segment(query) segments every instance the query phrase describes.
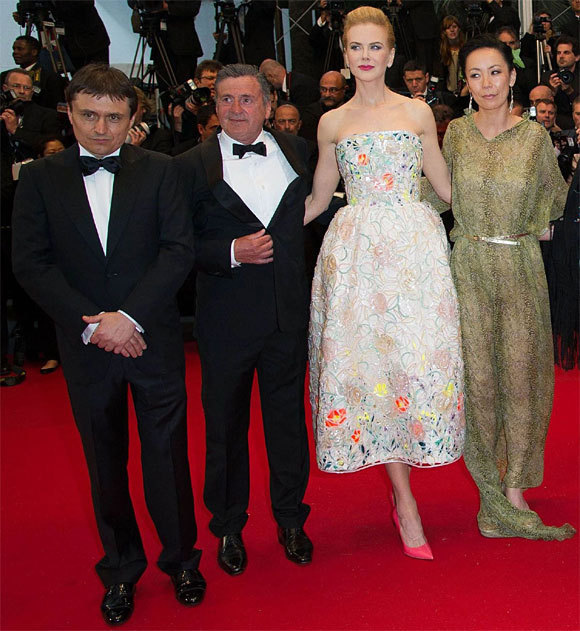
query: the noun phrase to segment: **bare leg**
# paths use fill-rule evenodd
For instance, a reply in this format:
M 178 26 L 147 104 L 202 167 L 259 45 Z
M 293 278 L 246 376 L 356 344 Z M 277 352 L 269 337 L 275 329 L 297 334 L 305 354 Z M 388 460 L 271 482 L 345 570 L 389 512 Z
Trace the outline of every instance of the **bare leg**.
M 415 499 L 411 491 L 410 484 L 410 466 L 403 463 L 388 463 L 386 468 L 392 484 L 395 502 L 401 528 L 401 536 L 408 547 L 417 547 L 426 543 L 426 539 L 424 535 Z
M 510 503 L 516 508 L 522 510 L 530 510 L 529 506 L 523 496 L 524 489 L 516 488 L 506 487 L 504 494 Z

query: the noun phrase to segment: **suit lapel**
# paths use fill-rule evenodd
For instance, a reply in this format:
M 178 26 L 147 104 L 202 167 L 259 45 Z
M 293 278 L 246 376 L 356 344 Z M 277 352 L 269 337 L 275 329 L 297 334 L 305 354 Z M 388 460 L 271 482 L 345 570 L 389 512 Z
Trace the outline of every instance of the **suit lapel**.
M 245 223 L 256 223 L 258 219 L 229 185 L 223 180 L 223 163 L 217 133 L 201 144 L 201 150 L 202 160 L 206 174 L 209 189 L 219 203 L 238 219 Z
M 123 145 L 120 155 L 122 167 L 119 172 L 115 175 L 108 227 L 107 248 L 107 259 L 111 256 L 117 246 L 133 210 L 136 197 L 136 193 L 143 182 L 143 176 L 142 165 L 138 164 L 144 154 L 138 155 L 130 145 Z
M 75 144 L 47 163 L 50 169 L 56 192 L 61 200 L 65 210 L 76 227 L 87 243 L 90 248 L 98 257 L 104 261 L 104 255 L 95 225 L 86 193 L 80 166 L 78 145 Z
M 304 163 L 297 152 L 291 137 L 287 134 L 281 133 L 274 130 L 268 130 L 272 135 L 286 158 L 298 176 L 289 185 L 281 199 L 275 212 L 269 224 L 269 228 L 273 226 L 277 220 L 283 208 L 288 202 L 292 204 L 291 199 L 294 192 L 300 185 L 303 179 L 307 174 Z

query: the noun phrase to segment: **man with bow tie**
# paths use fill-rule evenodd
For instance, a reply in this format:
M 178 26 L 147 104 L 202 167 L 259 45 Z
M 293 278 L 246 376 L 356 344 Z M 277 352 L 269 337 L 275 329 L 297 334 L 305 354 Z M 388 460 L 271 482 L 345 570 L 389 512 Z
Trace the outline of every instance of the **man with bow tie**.
M 196 527 L 187 452 L 186 401 L 183 346 L 175 295 L 194 261 L 192 225 L 171 158 L 124 143 L 138 104 L 132 84 L 121 71 L 94 63 L 78 70 L 67 90 L 68 114 L 78 143 L 60 153 L 23 167 L 13 210 L 13 265 L 17 280 L 56 322 L 61 358 L 75 420 L 81 437 L 90 478 L 95 517 L 105 554 L 95 568 L 106 589 L 101 610 L 107 624 L 121 624 L 132 614 L 135 586 L 147 563 L 129 493 L 127 474 L 128 444 L 128 390 L 130 386 L 139 429 L 146 501 L 163 547 L 157 564 L 172 580 L 178 601 L 187 606 L 201 603 L 206 584 L 198 569 L 201 552 L 195 549 Z
M 223 67 L 216 79 L 216 109 L 222 130 L 177 159 L 187 190 L 194 223 L 197 277 L 197 337 L 202 369 L 202 400 L 205 412 L 207 449 L 204 500 L 212 515 L 209 528 L 218 538 L 218 565 L 230 575 L 240 575 L 246 567 L 247 555 L 241 534 L 248 518 L 249 489 L 248 436 L 252 382 L 257 373 L 270 474 L 270 491 L 273 513 L 278 526 L 278 538 L 288 559 L 302 565 L 312 561 L 312 545 L 303 528 L 310 509 L 303 501 L 310 470 L 304 408 L 304 384 L 306 361 L 306 329 L 308 321 L 308 293 L 304 265 L 303 240 L 304 201 L 309 189 L 307 142 L 296 136 L 262 129 L 270 111 L 269 84 L 254 66 L 238 64 Z

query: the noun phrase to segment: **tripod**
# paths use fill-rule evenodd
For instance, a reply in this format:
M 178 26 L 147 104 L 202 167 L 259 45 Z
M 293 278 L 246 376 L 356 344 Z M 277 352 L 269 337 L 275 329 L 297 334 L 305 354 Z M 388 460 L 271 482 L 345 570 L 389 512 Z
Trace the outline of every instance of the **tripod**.
M 552 64 L 550 56 L 546 50 L 546 44 L 545 37 L 540 34 L 536 34 L 536 48 L 537 70 L 537 82 L 540 84 L 541 76 L 546 69 L 552 72 Z
M 397 43 L 400 44 L 400 49 L 405 59 L 409 60 L 413 58 L 413 52 L 404 27 L 401 23 L 399 16 L 400 6 L 393 4 L 388 4 L 383 10 L 391 22 L 396 38 Z
M 150 95 L 152 95 L 157 87 L 162 83 L 168 87 L 177 85 L 176 77 L 163 41 L 160 36 L 158 20 L 154 17 L 141 15 L 141 26 L 139 32 L 139 40 L 136 49 L 130 74 L 130 78 L 138 78 L 144 87 L 144 91 Z M 162 67 L 161 73 L 156 62 L 145 67 L 145 53 L 148 44 L 149 46 L 161 63 Z M 140 51 L 141 55 L 137 66 L 137 57 Z
M 30 37 L 34 27 L 36 29 L 39 39 L 44 49 L 48 52 L 50 59 L 52 68 L 55 73 L 69 79 L 64 58 L 60 44 L 54 20 L 48 15 L 25 13 L 23 26 L 25 27 L 25 34 Z
M 216 29 L 218 34 L 217 39 L 216 48 L 213 59 L 220 60 L 227 29 L 228 36 L 233 43 L 236 56 L 237 63 L 245 63 L 245 59 L 243 49 L 241 31 L 238 16 L 239 9 L 234 6 L 233 2 L 215 2 L 215 11 Z M 222 11 L 219 10 L 221 4 Z

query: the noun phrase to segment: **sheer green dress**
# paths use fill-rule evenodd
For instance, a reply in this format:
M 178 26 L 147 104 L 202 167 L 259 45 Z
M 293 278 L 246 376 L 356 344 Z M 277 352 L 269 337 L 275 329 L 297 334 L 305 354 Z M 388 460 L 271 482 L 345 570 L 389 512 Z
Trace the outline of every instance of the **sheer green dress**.
M 567 192 L 548 134 L 539 124 L 525 119 L 493 139 L 486 140 L 476 126 L 472 114 L 450 122 L 444 141 L 443 151 L 452 175 L 452 205 L 455 223 L 450 237 L 455 243 L 451 259 L 451 268 L 459 300 L 465 374 L 467 436 L 464 456 L 466 464 L 480 491 L 478 522 L 482 534 L 492 537 L 523 537 L 533 539 L 565 539 L 576 532 L 568 523 L 560 528 L 545 526 L 535 511 L 515 509 L 502 494 L 502 485 L 515 488 L 528 488 L 540 485 L 543 477 L 544 444 L 551 412 L 554 381 L 553 353 L 548 292 L 538 238 L 548 227 L 550 220 L 562 215 Z

